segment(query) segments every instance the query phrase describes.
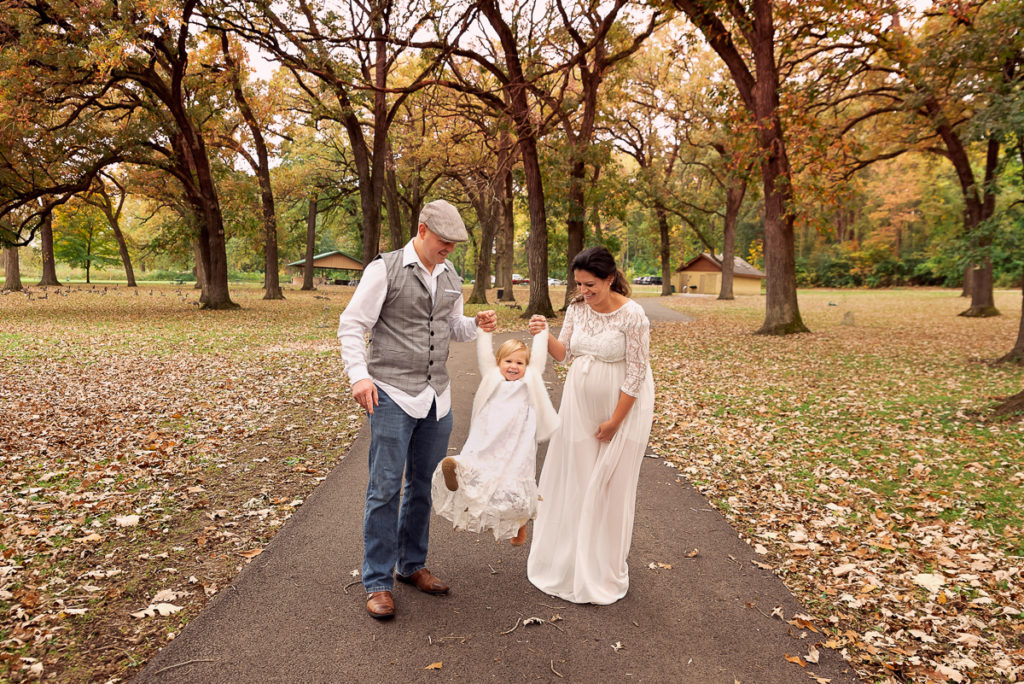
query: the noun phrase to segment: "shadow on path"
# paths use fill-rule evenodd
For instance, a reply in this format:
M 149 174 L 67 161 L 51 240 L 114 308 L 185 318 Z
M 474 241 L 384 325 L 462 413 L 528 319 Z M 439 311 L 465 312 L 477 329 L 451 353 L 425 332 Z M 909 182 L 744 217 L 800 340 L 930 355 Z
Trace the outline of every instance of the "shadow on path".
M 716 510 L 660 458 L 647 458 L 641 470 L 634 537 L 629 562 L 631 585 L 626 598 L 611 606 L 575 605 L 543 594 L 526 581 L 527 548 L 494 543 L 493 537 L 452 532 L 447 521 L 433 517 L 429 568 L 453 585 L 449 597 L 432 597 L 400 584 L 395 587 L 397 618 L 382 624 L 365 615 L 363 588 L 350 573 L 361 566 L 361 527 L 367 471 L 368 430 L 365 424 L 350 452 L 257 557 L 183 631 L 148 663 L 135 682 L 370 682 L 509 681 L 755 683 L 812 681 L 810 672 L 835 684 L 860 681 L 839 654 L 819 646 L 820 662 L 803 668 L 786 660 L 786 654 L 804 656 L 820 636 L 769 616 L 777 605 L 788 620 L 802 608 L 774 575 L 751 564 L 757 557 Z M 473 343 L 454 344 L 449 369 L 454 383 L 452 453 L 465 442 L 473 393 L 478 381 Z M 556 402 L 561 390 L 549 366 L 549 379 Z M 545 622 L 524 625 L 533 616 Z

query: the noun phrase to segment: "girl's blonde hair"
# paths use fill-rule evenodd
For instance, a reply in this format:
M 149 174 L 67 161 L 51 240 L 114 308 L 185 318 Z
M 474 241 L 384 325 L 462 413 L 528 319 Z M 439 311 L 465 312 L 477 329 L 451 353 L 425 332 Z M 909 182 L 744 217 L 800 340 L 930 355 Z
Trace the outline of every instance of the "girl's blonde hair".
M 499 346 L 495 355 L 496 363 L 500 363 L 503 359 L 508 357 L 514 353 L 521 351 L 525 352 L 527 364 L 530 360 L 530 348 L 523 342 L 516 339 L 509 339 Z

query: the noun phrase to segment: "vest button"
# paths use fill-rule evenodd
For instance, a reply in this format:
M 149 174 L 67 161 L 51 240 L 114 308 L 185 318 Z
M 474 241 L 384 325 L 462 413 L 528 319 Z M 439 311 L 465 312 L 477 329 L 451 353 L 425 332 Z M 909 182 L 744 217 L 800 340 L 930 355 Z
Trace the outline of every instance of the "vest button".
M 429 316 L 429 321 L 433 322 L 433 316 L 431 316 L 433 315 Z
M 433 351 L 434 349 L 434 345 L 430 345 L 429 348 L 429 350 Z
M 427 376 L 427 377 L 428 382 L 431 378 L 431 376 L 429 373 Z
M 433 330 L 430 331 L 430 336 L 434 336 L 434 334 L 435 334 Z
M 432 361 L 431 359 L 428 363 L 428 365 L 432 366 L 434 363 L 433 359 Z

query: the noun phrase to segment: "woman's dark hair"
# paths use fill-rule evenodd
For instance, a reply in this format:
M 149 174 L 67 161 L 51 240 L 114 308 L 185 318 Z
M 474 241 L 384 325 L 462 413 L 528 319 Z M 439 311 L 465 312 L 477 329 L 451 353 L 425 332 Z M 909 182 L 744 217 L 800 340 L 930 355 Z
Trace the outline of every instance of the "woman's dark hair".
M 614 257 L 605 246 L 594 246 L 581 251 L 574 257 L 570 271 L 580 270 L 589 272 L 599 279 L 606 279 L 610 276 L 614 276 L 611 285 L 611 290 L 627 297 L 630 297 L 630 287 L 623 273 L 617 268 Z M 575 302 L 582 300 L 582 295 L 575 292 L 570 301 Z

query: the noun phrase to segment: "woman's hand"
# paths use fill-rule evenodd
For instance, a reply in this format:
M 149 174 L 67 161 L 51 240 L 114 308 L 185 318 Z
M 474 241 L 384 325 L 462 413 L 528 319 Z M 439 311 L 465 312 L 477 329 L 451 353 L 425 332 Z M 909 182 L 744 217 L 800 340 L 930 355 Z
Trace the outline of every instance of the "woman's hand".
M 617 421 L 613 418 L 606 421 L 600 424 L 595 435 L 599 442 L 610 442 L 617 432 L 621 425 L 621 421 Z
M 542 315 L 533 315 L 528 324 L 528 330 L 533 335 L 543 332 L 547 327 L 546 318 Z

